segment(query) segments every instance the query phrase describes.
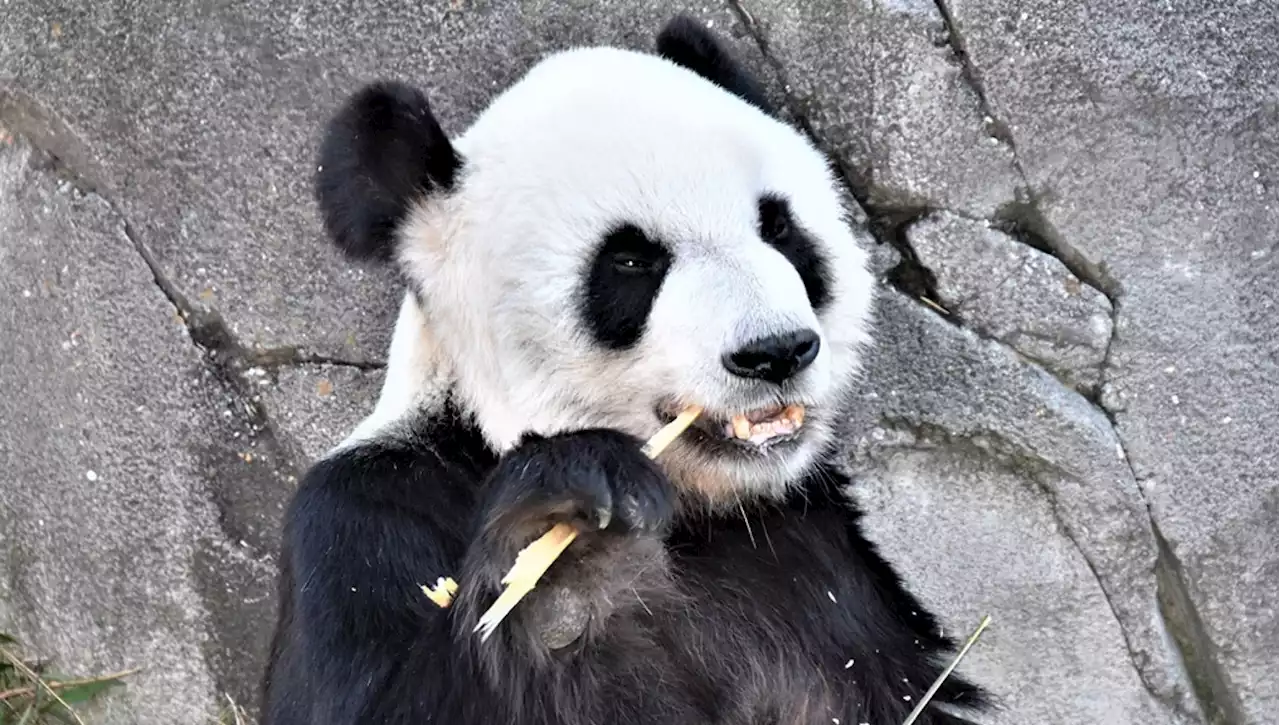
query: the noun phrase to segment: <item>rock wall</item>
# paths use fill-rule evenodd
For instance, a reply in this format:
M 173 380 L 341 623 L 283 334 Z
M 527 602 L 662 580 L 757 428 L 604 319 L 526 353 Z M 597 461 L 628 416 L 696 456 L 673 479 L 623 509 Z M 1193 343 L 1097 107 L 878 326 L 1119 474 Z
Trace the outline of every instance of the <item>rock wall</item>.
M 1277 11 L 1274 3 L 1177 0 L 1163 4 L 988 0 L 731 0 L 693 9 L 731 39 L 798 125 L 840 161 L 886 291 L 877 314 L 882 336 L 844 430 L 872 535 L 954 634 L 964 635 L 987 613 L 994 622 L 962 666 L 1002 699 L 989 723 L 1277 723 Z M 673 2 L 386 2 L 367 9 L 326 2 L 63 4 L 34 0 L 0 12 L 0 494 L 0 628 L 76 671 L 148 667 L 92 713 L 101 723 L 208 723 L 232 701 L 252 711 L 271 619 L 279 513 L 301 470 L 371 409 L 399 291 L 389 275 L 344 264 L 323 239 L 308 188 L 316 134 L 329 111 L 362 81 L 391 75 L 426 87 L 449 132 L 462 130 L 487 99 L 543 52 L 585 42 L 648 48 L 663 20 L 688 8 Z

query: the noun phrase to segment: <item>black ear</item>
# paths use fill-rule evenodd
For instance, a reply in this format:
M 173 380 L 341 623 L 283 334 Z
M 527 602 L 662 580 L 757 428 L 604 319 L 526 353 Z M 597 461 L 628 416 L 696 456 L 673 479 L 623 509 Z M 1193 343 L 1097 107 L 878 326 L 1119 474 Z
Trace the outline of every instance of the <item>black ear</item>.
M 396 233 L 416 200 L 452 189 L 462 162 L 431 111 L 426 97 L 419 90 L 398 82 L 380 82 L 366 86 L 353 95 L 329 122 L 320 147 L 315 192 L 326 230 L 343 252 L 357 259 L 389 260 L 395 251 Z
M 762 84 L 748 72 L 710 30 L 692 17 L 682 14 L 675 17 L 658 33 L 656 46 L 658 55 L 690 70 L 739 97 L 770 115 L 776 117 L 775 109 L 768 101 Z

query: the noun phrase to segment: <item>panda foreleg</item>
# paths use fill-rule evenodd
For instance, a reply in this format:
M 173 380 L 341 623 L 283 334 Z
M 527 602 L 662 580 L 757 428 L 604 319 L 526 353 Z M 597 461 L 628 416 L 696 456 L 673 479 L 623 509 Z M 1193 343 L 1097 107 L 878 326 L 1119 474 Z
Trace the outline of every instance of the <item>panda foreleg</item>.
M 491 463 L 457 454 L 478 447 L 443 425 L 411 435 L 386 435 L 346 447 L 322 459 L 307 472 L 285 515 L 281 587 L 282 608 L 265 685 L 264 725 L 409 725 L 488 703 L 480 721 L 501 721 L 504 703 L 487 690 L 477 673 L 464 668 L 450 628 L 451 610 L 438 608 L 420 589 L 442 575 L 456 575 L 469 540 L 478 489 Z
M 674 514 L 675 491 L 663 472 L 641 450 L 642 441 L 616 430 L 592 429 L 546 437 L 530 435 L 500 461 L 487 479 L 477 532 L 464 559 L 461 588 L 455 604 L 455 636 L 466 639 L 478 667 L 496 682 L 510 683 L 542 671 L 551 672 L 567 660 L 583 655 L 590 643 L 607 634 L 624 636 L 634 617 L 646 611 L 646 598 L 658 601 L 671 592 L 664 539 Z M 501 580 L 522 548 L 559 522 L 569 522 L 579 530 L 579 536 L 485 643 L 471 630 L 501 589 Z

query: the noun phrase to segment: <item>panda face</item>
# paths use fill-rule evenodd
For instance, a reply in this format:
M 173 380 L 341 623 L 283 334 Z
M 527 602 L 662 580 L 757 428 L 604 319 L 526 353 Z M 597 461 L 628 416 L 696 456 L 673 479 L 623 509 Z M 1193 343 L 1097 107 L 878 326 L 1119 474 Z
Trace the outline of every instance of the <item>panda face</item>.
M 492 103 L 457 142 L 445 141 L 419 94 L 390 85 L 331 126 L 327 164 L 333 189 L 354 166 L 363 181 L 383 179 L 373 199 L 393 200 L 376 225 L 349 221 L 356 204 L 321 184 L 321 204 L 331 231 L 348 251 L 395 259 L 417 292 L 434 341 L 451 367 L 455 389 L 495 447 L 508 450 L 528 431 L 548 434 L 585 427 L 612 426 L 646 439 L 685 406 L 698 403 L 706 411 L 661 459 L 676 482 L 708 502 L 727 502 L 744 493 L 781 493 L 825 447 L 866 337 L 873 285 L 825 160 L 800 134 L 707 78 L 660 57 L 612 48 L 568 51 L 547 59 Z M 417 153 L 431 161 L 388 173 L 367 171 L 371 163 L 394 165 Z M 337 145 L 332 129 L 363 122 L 355 139 Z M 364 161 L 350 161 L 350 148 L 362 144 L 380 144 Z M 388 132 L 409 138 L 378 142 Z

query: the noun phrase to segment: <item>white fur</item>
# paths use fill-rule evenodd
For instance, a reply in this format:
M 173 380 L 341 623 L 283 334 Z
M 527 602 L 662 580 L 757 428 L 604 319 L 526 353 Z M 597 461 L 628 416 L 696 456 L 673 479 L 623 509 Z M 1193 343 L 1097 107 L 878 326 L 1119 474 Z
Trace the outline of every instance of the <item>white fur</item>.
M 453 380 L 452 366 L 438 346 L 419 305 L 411 293 L 406 293 L 402 302 L 390 345 L 388 365 L 379 398 L 373 410 L 334 451 L 341 451 L 367 441 L 395 434 L 397 425 L 414 415 L 433 412 L 442 409 L 446 394 Z
M 655 56 L 607 47 L 562 52 L 543 61 L 491 105 L 455 144 L 465 163 L 457 190 L 448 197 L 424 200 L 402 232 L 399 261 L 421 289 L 426 309 L 407 297 L 393 339 L 387 382 L 377 408 L 354 436 L 368 436 L 433 396 L 421 388 L 453 383 L 490 442 L 499 450 L 510 449 L 524 431 L 551 433 L 589 426 L 613 426 L 647 438 L 660 426 L 652 411 L 659 400 L 670 395 L 726 414 L 759 407 L 774 400 L 772 391 L 733 377 L 722 367 L 721 356 L 756 337 L 808 327 L 821 333 L 819 358 L 795 381 L 798 396 L 809 406 L 808 445 L 790 458 L 762 457 L 750 466 L 705 459 L 691 450 L 672 450 L 682 475 L 722 477 L 744 493 L 796 477 L 825 442 L 842 393 L 858 367 L 874 285 L 823 157 L 798 133 L 689 71 Z M 603 234 L 618 222 L 631 222 L 672 247 L 674 259 L 637 348 L 619 354 L 598 348 L 574 314 L 584 270 Z M 784 257 L 757 237 L 757 198 L 766 191 L 781 194 L 828 260 L 833 301 L 821 318 L 810 308 L 800 276 Z

